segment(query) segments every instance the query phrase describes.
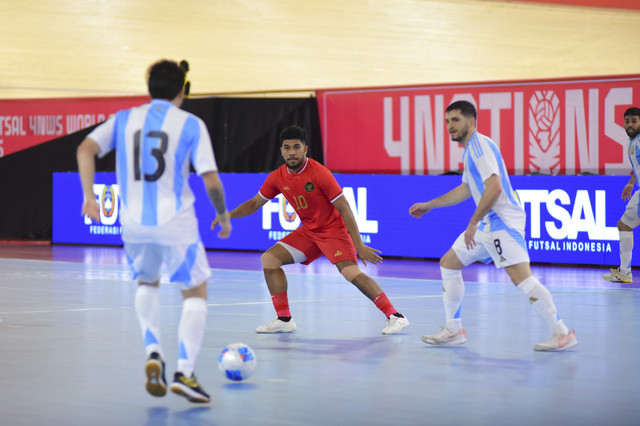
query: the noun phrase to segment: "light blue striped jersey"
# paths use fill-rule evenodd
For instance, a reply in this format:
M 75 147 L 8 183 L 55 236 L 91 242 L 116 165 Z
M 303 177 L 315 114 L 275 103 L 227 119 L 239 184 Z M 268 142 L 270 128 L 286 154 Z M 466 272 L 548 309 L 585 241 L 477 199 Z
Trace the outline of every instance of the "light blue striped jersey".
M 628 151 L 628 155 L 633 171 L 636 180 L 640 185 L 640 178 L 639 180 L 640 170 L 640 135 L 637 135 L 635 138 L 630 140 L 629 145 Z
M 217 172 L 217 167 L 208 130 L 201 119 L 177 107 L 167 100 L 155 99 L 150 103 L 117 112 L 87 136 L 101 147 L 100 157 L 116 149 L 116 170 L 118 183 L 120 187 L 121 205 L 120 217 L 123 227 L 123 235 L 135 235 L 135 227 L 158 227 L 171 221 L 196 219 L 193 209 L 194 196 L 188 183 L 190 163 L 199 175 L 209 171 Z
M 524 236 L 524 230 L 526 215 L 515 192 L 511 186 L 504 161 L 498 148 L 492 140 L 476 131 L 471 137 L 463 154 L 464 172 L 461 180 L 468 185 L 472 196 L 477 206 L 485 188 L 484 182 L 494 174 L 500 177 L 502 191 L 497 201 L 493 207 L 480 223 L 478 228 L 493 231 L 504 229 L 514 229 Z

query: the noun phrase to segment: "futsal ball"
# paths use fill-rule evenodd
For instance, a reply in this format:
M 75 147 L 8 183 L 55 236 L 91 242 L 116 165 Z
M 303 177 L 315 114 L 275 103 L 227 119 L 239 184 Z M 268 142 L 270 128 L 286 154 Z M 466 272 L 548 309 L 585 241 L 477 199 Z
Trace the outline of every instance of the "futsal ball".
M 246 379 L 252 375 L 256 367 L 256 358 L 252 349 L 244 343 L 232 343 L 223 349 L 219 357 L 218 362 L 219 369 L 225 374 L 228 379 L 235 381 L 240 381 Z

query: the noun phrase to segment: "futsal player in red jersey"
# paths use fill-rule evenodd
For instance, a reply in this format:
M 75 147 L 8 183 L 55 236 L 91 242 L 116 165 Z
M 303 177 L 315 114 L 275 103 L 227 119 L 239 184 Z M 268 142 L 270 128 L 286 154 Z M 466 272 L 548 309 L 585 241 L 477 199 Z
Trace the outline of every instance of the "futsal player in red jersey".
M 285 163 L 269 175 L 257 194 L 230 212 L 230 218 L 244 217 L 254 213 L 270 200 L 282 193 L 301 219 L 301 225 L 262 254 L 261 261 L 266 281 L 278 317 L 255 330 L 259 333 L 283 333 L 294 332 L 297 328 L 290 312 L 287 293 L 287 278 L 281 266 L 296 263 L 308 264 L 323 255 L 327 257 L 347 280 L 353 284 L 387 316 L 387 326 L 382 330 L 382 334 L 395 334 L 410 324 L 408 320 L 395 309 L 377 282 L 359 269 L 357 261 L 358 257 L 365 263 L 370 262 L 377 264 L 382 261 L 379 250 L 368 247 L 362 242 L 356 221 L 341 188 L 330 171 L 320 163 L 307 157 L 307 132 L 298 126 L 289 126 L 280 134 L 281 150 Z M 218 219 L 213 219 L 212 230 L 218 223 Z

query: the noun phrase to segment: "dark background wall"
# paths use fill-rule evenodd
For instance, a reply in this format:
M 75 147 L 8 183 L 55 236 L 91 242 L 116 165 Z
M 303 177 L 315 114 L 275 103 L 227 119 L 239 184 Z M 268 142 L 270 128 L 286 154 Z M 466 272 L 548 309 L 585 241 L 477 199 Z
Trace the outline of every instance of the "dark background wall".
M 304 127 L 310 133 L 309 156 L 323 163 L 319 118 L 315 98 L 205 98 L 203 99 L 186 99 L 182 109 L 192 112 L 203 119 L 209 129 L 220 172 L 269 172 L 281 165 L 282 161 L 279 151 L 279 134 L 285 127 L 294 124 Z M 52 231 L 51 219 L 52 199 L 52 172 L 77 171 L 75 152 L 78 145 L 94 127 L 0 158 L 0 197 L 3 207 L 0 211 L 0 239 L 21 239 L 50 240 Z M 113 152 L 97 162 L 96 171 L 115 171 L 115 156 Z

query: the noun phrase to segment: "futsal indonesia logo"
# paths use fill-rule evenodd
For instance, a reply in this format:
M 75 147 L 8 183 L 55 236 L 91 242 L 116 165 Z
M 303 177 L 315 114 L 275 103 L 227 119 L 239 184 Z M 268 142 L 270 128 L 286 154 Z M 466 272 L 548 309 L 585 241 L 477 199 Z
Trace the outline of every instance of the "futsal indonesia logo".
M 530 164 L 531 170 L 544 174 L 558 174 L 560 169 L 560 111 L 559 106 L 560 102 L 556 94 L 551 90 L 546 91 L 536 91 L 530 100 L 529 117 L 529 144 Z

